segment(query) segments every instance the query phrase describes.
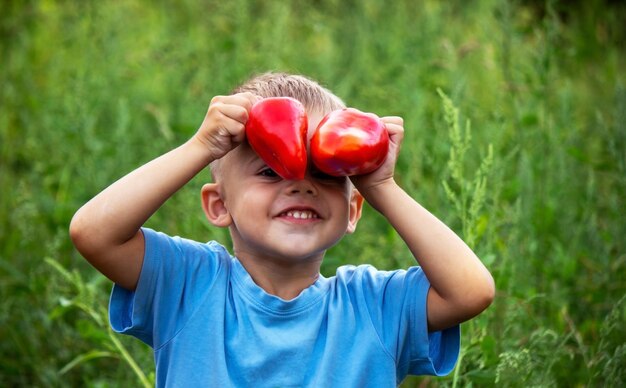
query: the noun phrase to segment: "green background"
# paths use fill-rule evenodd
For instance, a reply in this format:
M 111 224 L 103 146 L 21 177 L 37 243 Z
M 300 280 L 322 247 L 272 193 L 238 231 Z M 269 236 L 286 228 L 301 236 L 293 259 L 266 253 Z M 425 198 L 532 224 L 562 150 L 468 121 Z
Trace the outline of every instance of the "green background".
M 120 176 L 187 140 L 200 125 L 212 96 L 226 93 L 254 73 L 275 70 L 302 73 L 320 81 L 354 107 L 384 115 L 402 115 L 405 120 L 406 134 L 396 179 L 414 197 L 466 239 L 493 273 L 497 286 L 496 301 L 483 315 L 463 325 L 462 355 L 455 371 L 446 378 L 418 377 L 406 379 L 405 386 L 621 386 L 626 379 L 626 55 L 625 6 L 611 1 L 339 1 L 2 1 L 0 9 L 0 386 L 81 386 L 104 387 L 150 384 L 154 376 L 150 350 L 134 339 L 111 334 L 105 318 L 110 283 L 89 266 L 72 247 L 67 232 L 72 214 L 84 203 Z M 357 231 L 328 252 L 322 271 L 327 276 L 343 263 L 371 263 L 384 270 L 409 266 L 414 262 L 396 234 L 369 206 Z M 207 226 L 199 204 L 199 187 L 210 178 L 206 171 L 181 190 L 148 223 L 152 228 L 204 241 L 215 238 L 228 245 L 228 233 Z

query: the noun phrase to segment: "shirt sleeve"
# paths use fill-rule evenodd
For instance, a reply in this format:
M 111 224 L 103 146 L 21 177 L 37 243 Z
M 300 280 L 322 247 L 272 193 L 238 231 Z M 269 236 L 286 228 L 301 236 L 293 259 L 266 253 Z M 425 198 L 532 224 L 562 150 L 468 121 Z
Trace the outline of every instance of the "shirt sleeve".
M 420 267 L 412 267 L 408 270 L 388 271 L 377 271 L 370 267 L 366 271 L 364 286 L 366 297 L 370 299 L 368 303 L 370 315 L 382 342 L 396 362 L 398 375 L 401 380 L 408 374 L 415 375 L 446 375 L 452 371 L 457 361 L 460 348 L 460 327 L 457 325 L 441 331 L 428 332 L 427 317 L 427 296 L 431 285 Z
M 225 257 L 230 257 L 223 247 L 216 243 L 203 244 L 178 237 L 171 237 L 147 228 L 142 228 L 145 242 L 144 260 L 136 290 L 131 291 L 115 284 L 112 290 L 109 307 L 109 316 L 111 327 L 117 332 L 134 336 L 156 349 L 174 337 L 183 326 L 203 297 L 209 292 L 217 273 L 223 269 Z M 204 287 L 192 287 L 202 283 Z

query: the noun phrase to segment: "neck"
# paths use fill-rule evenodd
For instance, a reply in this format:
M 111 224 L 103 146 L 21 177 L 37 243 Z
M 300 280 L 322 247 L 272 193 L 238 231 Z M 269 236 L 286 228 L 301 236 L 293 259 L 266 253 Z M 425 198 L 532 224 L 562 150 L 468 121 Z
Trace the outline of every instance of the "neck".
M 289 263 L 263 258 L 254 257 L 249 255 L 245 252 L 235 251 L 235 255 L 252 278 L 254 282 L 266 292 L 286 300 L 290 300 L 296 297 L 304 290 L 316 282 L 319 277 L 322 258 L 304 262 L 300 261 L 296 263 Z

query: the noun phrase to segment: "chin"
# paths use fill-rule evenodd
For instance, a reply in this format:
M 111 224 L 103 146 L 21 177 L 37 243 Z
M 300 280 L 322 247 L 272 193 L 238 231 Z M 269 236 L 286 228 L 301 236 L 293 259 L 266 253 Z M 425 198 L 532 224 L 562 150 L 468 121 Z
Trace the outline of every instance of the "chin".
M 293 263 L 313 261 L 321 260 L 323 257 L 326 249 L 321 249 L 317 247 L 310 249 L 306 249 L 306 247 L 301 244 L 290 247 L 285 247 L 281 249 L 274 251 L 274 254 L 272 256 L 285 262 Z

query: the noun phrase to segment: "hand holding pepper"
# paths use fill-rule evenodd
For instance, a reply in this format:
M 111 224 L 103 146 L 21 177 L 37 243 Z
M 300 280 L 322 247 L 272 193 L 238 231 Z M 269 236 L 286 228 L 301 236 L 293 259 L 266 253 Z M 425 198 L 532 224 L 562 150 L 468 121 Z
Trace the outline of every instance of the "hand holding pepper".
M 350 178 L 355 186 L 363 196 L 368 197 L 367 192 L 387 183 L 394 183 L 394 175 L 395 167 L 400 150 L 404 134 L 403 118 L 398 116 L 388 116 L 381 118 L 389 137 L 389 141 L 387 153 L 384 162 L 374 171 L 368 174 L 352 176 Z
M 246 92 L 227 96 L 217 96 L 212 99 L 202 124 L 193 138 L 196 141 L 200 142 L 208 152 L 211 160 L 219 159 L 244 141 L 245 137 L 244 125 L 248 120 L 250 109 L 261 98 L 250 93 Z

